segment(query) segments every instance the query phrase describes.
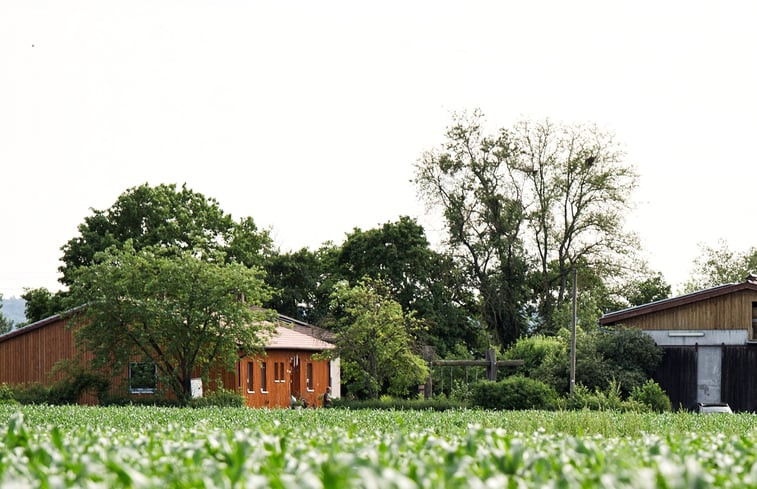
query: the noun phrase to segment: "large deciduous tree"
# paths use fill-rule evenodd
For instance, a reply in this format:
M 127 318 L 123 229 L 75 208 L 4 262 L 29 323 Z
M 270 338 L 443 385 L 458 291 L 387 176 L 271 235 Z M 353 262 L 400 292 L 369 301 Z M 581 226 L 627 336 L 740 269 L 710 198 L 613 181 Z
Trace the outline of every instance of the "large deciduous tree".
M 757 272 L 757 247 L 752 247 L 743 252 L 731 250 L 726 240 L 719 240 L 716 246 L 700 244 L 700 255 L 695 259 L 690 279 L 683 286 L 685 293 L 692 292 L 725 284 L 742 282 L 749 273 Z
M 428 375 L 428 369 L 424 361 L 414 351 L 415 332 L 421 327 L 411 314 L 405 313 L 399 303 L 390 298 L 384 286 L 379 282 L 367 279 L 352 287 L 345 281 L 338 283 L 332 296 L 332 309 L 335 313 L 332 327 L 337 333 L 337 345 L 342 367 L 342 378 L 348 393 L 361 397 L 376 398 L 384 392 L 394 395 L 407 395 L 413 387 L 423 382 Z
M 570 297 L 570 275 L 572 270 L 585 267 L 602 276 L 618 276 L 621 272 L 622 256 L 633 249 L 633 237 L 622 230 L 622 219 L 637 178 L 633 170 L 623 162 L 622 153 L 611 135 L 592 126 L 563 126 L 548 122 L 521 122 L 512 129 L 501 129 L 493 135 L 485 135 L 482 115 L 478 111 L 471 116 L 456 116 L 441 148 L 425 153 L 416 166 L 416 182 L 422 195 L 428 203 L 441 209 L 446 223 L 449 249 L 468 272 L 471 286 L 479 292 L 483 316 L 501 344 L 507 344 L 518 338 L 527 328 L 552 334 L 560 327 L 554 317 Z M 536 312 L 526 324 L 525 317 L 532 306 Z
M 524 223 L 526 215 L 523 198 L 523 177 L 515 172 L 510 164 L 515 158 L 516 147 L 511 133 L 503 130 L 493 136 L 485 136 L 478 117 L 471 119 L 458 118 L 446 134 L 447 139 L 442 148 L 425 153 L 417 164 L 415 181 L 424 199 L 431 205 L 441 208 L 446 225 L 448 247 L 455 260 L 462 265 L 471 286 L 478 291 L 480 302 L 480 313 L 498 343 L 509 344 L 517 339 L 526 329 L 524 305 L 527 300 L 527 257 L 523 244 Z
M 158 246 L 173 250 L 193 250 L 207 254 L 214 251 L 223 251 L 226 261 L 236 261 L 249 266 L 262 266 L 265 258 L 270 251 L 272 243 L 268 232 L 258 230 L 251 217 L 236 221 L 221 209 L 217 201 L 189 189 L 184 185 L 179 189 L 173 184 L 163 184 L 153 187 L 147 184 L 125 190 L 111 207 L 105 210 L 94 210 L 78 227 L 79 235 L 68 241 L 62 248 L 61 283 L 71 285 L 75 269 L 92 265 L 96 254 L 113 246 L 120 247 L 129 239 L 136 250 L 151 246 Z
M 304 248 L 297 251 L 284 253 L 275 253 L 265 262 L 266 281 L 274 290 L 272 297 L 265 306 L 291 317 L 314 324 L 319 323 L 328 313 L 331 293 L 335 284 L 340 279 L 335 273 L 335 257 L 338 253 L 338 248 L 330 244 L 325 244 L 319 249 L 314 251 Z
M 409 217 L 401 216 L 397 222 L 388 222 L 378 227 L 364 231 L 358 228 L 349 233 L 336 254 L 337 274 L 354 285 L 366 277 L 380 281 L 387 287 L 391 297 L 399 303 L 405 312 L 414 312 L 417 318 L 424 320 L 429 328 L 421 334 L 424 341 L 433 345 L 442 356 L 462 342 L 472 348 L 484 348 L 479 323 L 470 319 L 473 298 L 465 288 L 457 269 L 448 257 L 432 250 L 421 225 Z
M 261 350 L 265 340 L 266 323 L 260 321 L 262 313 L 251 306 L 260 306 L 270 295 L 259 270 L 235 262 L 226 263 L 222 255 L 214 252 L 209 256 L 198 250 L 173 247 L 149 246 L 136 250 L 129 239 L 122 248 L 113 247 L 96 255 L 88 266 L 78 267 L 72 276 L 71 299 L 74 304 L 85 304 L 74 317 L 79 326 L 75 335 L 83 347 L 94 354 L 93 366 L 118 368 L 135 359 L 148 360 L 156 365 L 162 380 L 180 401 L 186 402 L 191 394 L 191 377 L 198 375 L 206 378 L 211 367 L 232 368 L 240 352 L 253 353 Z
M 538 293 L 539 316 L 542 322 L 539 329 L 553 334 L 560 326 L 552 320 L 553 311 L 566 302 L 570 291 L 569 279 L 571 270 L 586 266 L 599 276 L 612 277 L 622 274 L 621 265 L 629 261 L 622 258 L 635 248 L 633 236 L 625 232 L 622 227 L 624 213 L 629 209 L 631 192 L 636 186 L 637 176 L 633 169 L 623 161 L 623 154 L 611 134 L 593 125 L 558 125 L 549 121 L 537 122 L 524 121 L 516 125 L 513 134 L 515 149 L 510 165 L 514 172 L 523 176 L 522 195 L 527 214 L 529 250 L 536 254 L 538 269 L 535 274 L 535 287 Z

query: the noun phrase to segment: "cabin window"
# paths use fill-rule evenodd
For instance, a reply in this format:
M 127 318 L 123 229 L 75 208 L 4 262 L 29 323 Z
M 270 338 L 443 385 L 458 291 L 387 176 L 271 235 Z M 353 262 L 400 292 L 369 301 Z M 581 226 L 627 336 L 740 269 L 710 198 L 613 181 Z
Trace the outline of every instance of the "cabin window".
M 281 383 L 285 382 L 285 376 L 284 363 L 282 362 L 276 362 L 275 365 L 275 382 Z
M 247 362 L 247 373 L 246 384 L 247 392 L 251 393 L 254 392 L 253 373 L 254 368 L 252 367 L 254 366 L 253 362 Z
M 260 383 L 261 392 L 267 392 L 267 379 L 266 374 L 267 366 L 266 362 L 261 362 L 260 365 L 261 378 Z
M 308 362 L 306 368 L 306 386 L 307 390 L 311 392 L 314 390 L 313 385 L 313 364 L 310 362 Z
M 129 367 L 129 391 L 133 394 L 150 394 L 155 392 L 157 388 L 157 367 L 155 363 L 150 360 L 145 362 L 130 362 Z

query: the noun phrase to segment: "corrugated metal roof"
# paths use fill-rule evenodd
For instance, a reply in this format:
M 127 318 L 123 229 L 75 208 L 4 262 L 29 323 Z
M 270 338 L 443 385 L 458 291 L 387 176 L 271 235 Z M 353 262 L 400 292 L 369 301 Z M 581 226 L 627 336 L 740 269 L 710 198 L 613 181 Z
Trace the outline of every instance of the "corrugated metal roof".
M 292 349 L 318 351 L 334 349 L 336 347 L 332 344 L 311 336 L 300 333 L 290 328 L 280 325 L 277 326 L 273 335 L 266 344 L 266 349 Z

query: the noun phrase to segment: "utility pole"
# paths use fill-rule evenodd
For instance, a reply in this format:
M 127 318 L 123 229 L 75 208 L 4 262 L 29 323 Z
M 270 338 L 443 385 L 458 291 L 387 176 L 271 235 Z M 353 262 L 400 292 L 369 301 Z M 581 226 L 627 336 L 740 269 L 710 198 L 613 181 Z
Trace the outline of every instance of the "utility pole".
M 570 395 L 573 396 L 575 388 L 576 353 L 576 334 L 577 312 L 577 269 L 573 267 L 572 288 L 572 313 L 571 336 L 570 365 Z

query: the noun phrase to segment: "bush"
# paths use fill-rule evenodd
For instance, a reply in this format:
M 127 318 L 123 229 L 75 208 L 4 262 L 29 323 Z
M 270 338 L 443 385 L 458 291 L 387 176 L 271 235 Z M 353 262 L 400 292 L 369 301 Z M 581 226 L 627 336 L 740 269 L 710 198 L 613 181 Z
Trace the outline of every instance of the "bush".
M 630 395 L 630 399 L 644 404 L 650 407 L 651 410 L 659 412 L 671 411 L 672 408 L 670 399 L 662 388 L 654 381 L 650 379 L 646 383 L 639 387 L 634 387 Z
M 335 398 L 332 402 L 332 407 L 350 409 L 371 409 L 394 410 L 424 410 L 443 411 L 453 409 L 461 409 L 468 406 L 464 403 L 442 397 L 437 397 L 432 399 L 407 399 L 387 398 L 368 400 L 350 400 L 343 398 Z
M 499 382 L 487 381 L 482 381 L 473 385 L 472 400 L 472 405 L 488 409 L 555 409 L 558 398 L 556 391 L 550 386 L 542 382 L 519 375 L 514 375 Z
M 169 407 L 180 407 L 181 405 L 179 401 L 175 399 L 170 399 L 159 396 L 138 396 L 140 397 L 121 395 L 115 395 L 111 396 L 105 396 L 98 401 L 101 406 L 131 406 L 129 405 L 140 406 Z
M 11 389 L 7 384 L 3 383 L 4 384 L 0 384 L 0 404 L 18 404 Z
M 643 412 L 649 411 L 651 409 L 645 404 L 633 399 L 623 400 L 621 396 L 621 391 L 620 384 L 615 381 L 611 381 L 609 387 L 604 391 L 598 388 L 593 391 L 580 383 L 576 384 L 573 396 L 567 395 L 560 403 L 560 408 L 570 410 L 579 410 L 584 409 L 600 411 Z
M 13 396 L 20 404 L 49 404 L 50 397 L 49 392 L 50 388 L 39 383 L 30 383 L 28 384 L 23 384 L 14 386 L 13 391 Z
M 190 402 L 190 406 L 198 408 L 203 407 L 217 406 L 218 407 L 245 407 L 245 397 L 241 394 L 233 390 L 220 388 L 202 397 L 192 399 Z

